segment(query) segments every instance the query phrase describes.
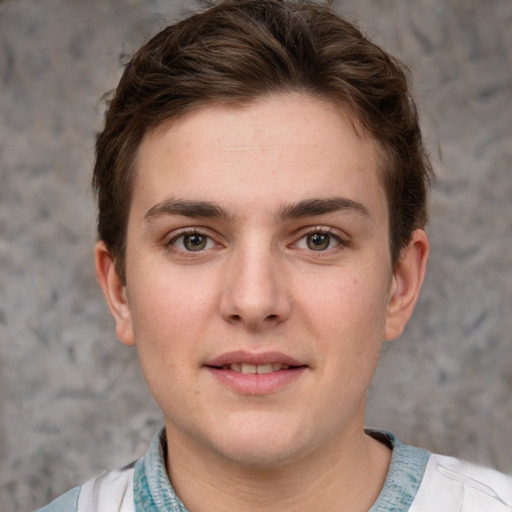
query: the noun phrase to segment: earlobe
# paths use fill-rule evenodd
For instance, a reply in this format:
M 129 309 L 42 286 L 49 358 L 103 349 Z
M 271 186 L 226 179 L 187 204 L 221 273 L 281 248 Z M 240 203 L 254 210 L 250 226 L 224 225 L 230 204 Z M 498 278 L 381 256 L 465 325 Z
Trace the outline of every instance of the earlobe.
M 95 255 L 96 273 L 98 281 L 103 291 L 108 304 L 109 309 L 116 325 L 116 333 L 121 342 L 127 345 L 135 345 L 133 333 L 130 306 L 126 294 L 126 288 L 121 278 L 117 272 L 115 265 L 107 248 L 103 241 L 98 241 L 95 248 Z
M 413 232 L 409 244 L 402 252 L 399 264 L 395 270 L 393 276 L 388 307 L 385 330 L 385 340 L 393 340 L 400 336 L 413 311 L 417 301 L 424 277 L 429 250 L 429 246 L 427 236 L 423 230 L 419 229 Z

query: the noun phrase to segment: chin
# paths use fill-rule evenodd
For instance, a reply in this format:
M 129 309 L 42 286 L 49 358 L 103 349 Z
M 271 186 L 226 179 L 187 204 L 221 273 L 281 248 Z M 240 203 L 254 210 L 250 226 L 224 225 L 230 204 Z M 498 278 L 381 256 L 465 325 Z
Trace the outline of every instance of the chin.
M 248 426 L 247 424 L 241 428 L 233 429 L 216 439 L 211 441 L 210 445 L 217 454 L 226 460 L 239 465 L 252 468 L 266 468 L 283 466 L 295 460 L 308 452 L 308 446 L 314 444 L 312 440 L 308 441 L 307 436 L 292 428 L 288 429 L 283 425 L 276 422 L 271 425 Z
M 234 446 L 224 447 L 219 447 L 217 453 L 227 461 L 234 464 L 248 468 L 255 469 L 263 469 L 276 468 L 284 466 L 296 459 L 298 454 L 296 447 L 277 446 L 269 442 L 265 443 L 260 441 L 260 442 L 242 446 L 238 444 Z

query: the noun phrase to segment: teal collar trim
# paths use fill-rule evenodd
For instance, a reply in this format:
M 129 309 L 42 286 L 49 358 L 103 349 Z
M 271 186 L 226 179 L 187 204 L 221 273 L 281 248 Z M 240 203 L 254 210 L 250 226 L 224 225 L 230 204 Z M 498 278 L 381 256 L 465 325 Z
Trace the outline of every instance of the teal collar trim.
M 408 511 L 417 493 L 423 477 L 428 460 L 431 454 L 427 451 L 420 448 L 404 445 L 391 433 L 386 431 L 370 430 L 366 430 L 368 434 L 387 445 L 391 445 L 393 449 L 391 461 L 387 477 L 382 490 L 369 512 L 404 512 Z
M 134 499 L 136 512 L 189 512 L 176 494 L 168 478 L 165 466 L 166 440 L 164 427 L 154 437 L 152 441 L 148 452 L 145 457 L 139 460 L 135 466 L 134 479 Z

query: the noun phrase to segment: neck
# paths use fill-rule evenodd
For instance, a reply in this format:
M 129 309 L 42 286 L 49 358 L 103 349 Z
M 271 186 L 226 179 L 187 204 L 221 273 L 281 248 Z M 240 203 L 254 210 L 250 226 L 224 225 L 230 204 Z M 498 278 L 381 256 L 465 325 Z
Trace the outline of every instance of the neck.
M 191 512 L 226 512 L 236 510 L 240 512 L 269 512 L 286 510 L 296 512 L 315 510 L 321 511 L 348 510 L 356 512 L 369 510 L 383 486 L 390 463 L 391 450 L 365 434 L 362 427 L 357 431 L 334 443 L 329 443 L 302 457 L 271 467 L 253 467 L 226 460 L 215 453 L 207 452 L 196 443 L 185 440 L 167 427 L 168 445 L 167 470 L 176 492 Z

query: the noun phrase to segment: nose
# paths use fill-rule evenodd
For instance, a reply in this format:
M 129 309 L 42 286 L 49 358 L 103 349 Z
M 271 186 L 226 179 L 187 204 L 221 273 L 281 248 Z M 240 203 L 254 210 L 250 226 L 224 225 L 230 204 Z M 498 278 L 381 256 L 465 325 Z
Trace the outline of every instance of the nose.
M 223 288 L 220 304 L 221 314 L 224 320 L 232 324 L 242 325 L 249 330 L 258 331 L 280 324 L 290 316 L 291 304 L 288 290 L 286 274 L 278 258 L 273 256 L 270 250 L 253 250 L 247 248 L 234 254 L 226 263 L 226 270 L 224 271 Z

